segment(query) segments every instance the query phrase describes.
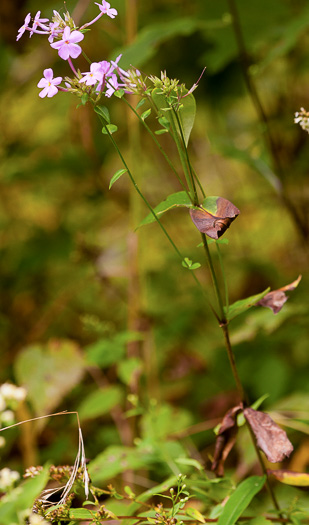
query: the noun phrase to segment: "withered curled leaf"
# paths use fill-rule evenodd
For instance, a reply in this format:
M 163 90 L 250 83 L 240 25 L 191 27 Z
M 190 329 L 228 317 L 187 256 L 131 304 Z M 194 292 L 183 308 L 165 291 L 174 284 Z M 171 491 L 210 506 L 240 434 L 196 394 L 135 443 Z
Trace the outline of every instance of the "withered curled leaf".
M 230 225 L 240 213 L 239 209 L 229 201 L 221 197 L 207 197 L 203 203 L 202 207 L 190 209 L 190 215 L 193 222 L 199 231 L 207 235 L 213 239 L 217 239 L 223 235 Z
M 296 472 L 284 469 L 272 470 L 268 469 L 267 472 L 268 474 L 273 476 L 282 483 L 298 487 L 309 487 L 309 473 Z
M 268 414 L 250 408 L 246 408 L 243 413 L 253 432 L 256 438 L 258 447 L 262 450 L 270 462 L 275 463 L 282 461 L 284 458 L 289 456 L 293 450 L 293 447 L 287 436 L 286 432 L 277 425 Z
M 242 411 L 243 407 L 242 403 L 227 411 L 223 418 L 223 419 L 218 431 L 216 441 L 213 461 L 212 463 L 211 470 L 215 472 L 218 477 L 224 476 L 224 463 L 227 457 L 234 445 L 236 440 L 237 431 L 238 429 L 236 420 L 238 413 Z
M 272 291 L 265 295 L 256 305 L 271 308 L 275 315 L 281 310 L 284 304 L 288 299 L 287 295 L 284 293 L 287 291 L 291 291 L 295 289 L 298 285 L 302 277 L 300 274 L 297 279 L 291 283 L 274 291 Z

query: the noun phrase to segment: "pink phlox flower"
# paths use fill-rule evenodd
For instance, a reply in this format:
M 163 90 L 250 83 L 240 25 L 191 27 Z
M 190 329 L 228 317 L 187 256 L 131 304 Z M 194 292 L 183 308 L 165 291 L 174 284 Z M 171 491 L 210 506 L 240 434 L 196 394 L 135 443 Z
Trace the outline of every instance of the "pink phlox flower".
M 110 77 L 112 73 L 112 69 L 111 64 L 110 62 L 104 60 L 99 63 L 100 65 L 100 70 L 101 76 L 100 81 L 97 87 L 96 91 L 99 92 L 104 90 L 106 82 L 106 78 Z
M 103 14 L 107 14 L 110 18 L 115 18 L 115 15 L 116 17 L 118 13 L 116 9 L 110 7 L 110 2 L 109 4 L 106 0 L 102 0 L 102 4 L 95 2 L 96 5 L 98 5 L 100 10 Z
M 53 78 L 53 70 L 50 68 L 44 70 L 44 76 L 39 82 L 36 86 L 42 89 L 42 90 L 39 94 L 40 98 L 48 97 L 52 97 L 57 94 L 58 90 L 56 86 L 60 84 L 62 80 L 62 77 L 59 77 Z
M 40 18 L 41 11 L 38 11 L 35 16 L 33 21 L 33 25 L 29 36 L 31 37 L 32 36 L 35 31 L 36 33 L 37 28 L 40 27 L 45 30 L 46 33 L 48 30 L 48 26 L 45 25 L 45 22 L 49 22 L 49 19 L 45 18 Z
M 50 44 L 53 43 L 54 39 L 54 38 L 59 37 L 62 32 L 62 30 L 57 28 L 59 27 L 59 22 L 53 22 L 49 24 L 49 31 L 50 35 L 48 38 L 48 40 Z
M 51 47 L 58 50 L 58 54 L 63 60 L 67 60 L 69 57 L 76 58 L 81 54 L 82 50 L 80 46 L 76 43 L 84 39 L 84 35 L 80 32 L 75 30 L 71 32 L 70 27 L 66 26 L 63 31 L 62 40 L 56 42 L 51 44 Z
M 113 73 L 108 79 L 106 93 L 105 91 L 105 96 L 109 97 L 116 91 L 117 91 L 120 86 L 119 87 L 118 80 L 116 74 Z
M 31 13 L 28 13 L 24 20 L 24 24 L 18 29 L 18 34 L 16 38 L 16 41 L 18 41 L 24 33 L 27 30 L 25 29 L 30 29 L 29 26 L 29 24 L 31 20 Z
M 101 64 L 95 62 L 91 64 L 90 68 L 90 72 L 83 73 L 81 74 L 85 76 L 79 81 L 80 83 L 85 82 L 87 86 L 95 85 L 98 82 L 102 80 Z

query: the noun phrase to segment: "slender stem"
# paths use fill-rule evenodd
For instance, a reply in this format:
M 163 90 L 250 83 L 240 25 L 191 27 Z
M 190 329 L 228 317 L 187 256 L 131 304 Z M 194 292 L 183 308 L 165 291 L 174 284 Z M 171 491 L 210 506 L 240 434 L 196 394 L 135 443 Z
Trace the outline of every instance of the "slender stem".
M 179 117 L 175 109 L 173 107 L 173 112 L 177 122 L 179 131 L 181 138 L 182 143 L 185 154 L 186 166 L 188 169 L 189 174 L 194 193 L 194 204 L 197 205 L 198 203 L 198 197 L 195 183 L 193 171 L 189 157 L 188 151 L 183 132 L 182 126 L 180 122 Z
M 183 189 L 187 194 L 190 199 L 191 197 L 185 185 L 179 175 L 175 167 L 170 159 L 162 147 L 155 135 L 145 121 L 134 108 L 125 97 L 122 97 L 122 99 L 130 108 L 140 121 L 150 135 L 163 156 L 168 164 L 169 165 L 176 176 Z
M 215 270 L 212 260 L 205 233 L 201 233 L 202 240 L 204 249 L 206 255 L 206 259 L 208 264 L 212 279 L 217 299 L 220 311 L 220 320 L 219 324 L 226 324 L 226 318 L 222 299 L 221 294 L 219 287 L 218 281 Z
M 156 221 L 179 257 L 184 261 L 184 257 L 183 256 L 172 239 L 163 225 L 152 207 L 148 201 L 139 188 L 126 162 L 110 132 L 103 119 L 99 114 L 98 116 L 106 131 L 123 164 L 126 169 L 132 183 L 135 189 L 142 199 L 154 217 Z M 201 290 L 208 304 L 219 323 L 219 318 L 215 310 L 210 301 L 206 292 L 202 286 L 200 282 L 193 271 L 189 271 L 192 277 Z
M 226 316 L 228 313 L 229 305 L 229 301 L 228 286 L 225 272 L 223 262 L 223 260 L 220 248 L 218 243 L 216 243 L 217 250 L 221 272 L 223 279 L 225 294 L 225 306 Z
M 229 331 L 227 322 L 221 324 L 221 328 L 224 336 L 225 344 L 231 368 L 235 381 L 240 398 L 246 406 L 248 403 L 247 396 L 244 391 L 237 369 L 235 359 L 230 340 Z
M 273 161 L 274 169 L 280 177 L 276 176 L 276 183 L 275 188 L 290 214 L 303 238 L 307 241 L 309 234 L 309 230 L 305 220 L 294 205 L 289 196 L 284 191 L 282 183 L 284 172 L 278 151 L 277 145 L 270 130 L 269 121 L 254 82 L 249 72 L 250 63 L 244 39 L 237 7 L 235 0 L 228 0 L 230 11 L 232 15 L 232 20 L 235 36 L 239 50 L 240 60 L 244 78 L 248 91 L 256 110 L 259 120 L 263 124 L 265 141 Z

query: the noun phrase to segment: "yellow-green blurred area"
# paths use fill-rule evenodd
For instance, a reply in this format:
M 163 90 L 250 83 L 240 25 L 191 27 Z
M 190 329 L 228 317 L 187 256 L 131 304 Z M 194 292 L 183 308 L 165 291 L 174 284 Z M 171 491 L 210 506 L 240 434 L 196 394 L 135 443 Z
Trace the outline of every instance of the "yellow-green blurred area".
M 183 433 L 195 423 L 219 419 L 238 399 L 220 331 L 203 294 L 155 223 L 135 230 L 148 211 L 125 174 L 109 189 L 110 178 L 123 165 L 90 105 L 80 106 L 74 95 L 60 92 L 55 97 L 40 99 L 37 85 L 47 67 L 53 68 L 54 76 L 71 76 L 70 67 L 51 48 L 45 36 L 25 33 L 18 43 L 15 37 L 28 12 L 51 18 L 53 9 L 64 12 L 63 2 L 2 0 L 0 10 L 1 29 L 0 172 L 1 382 L 9 380 L 28 387 L 28 418 L 61 409 L 80 410 L 88 457 L 93 458 L 112 445 L 132 445 L 135 438 L 153 443 Z M 196 90 L 197 114 L 189 145 L 191 160 L 207 194 L 221 196 L 231 201 L 242 211 L 225 235 L 230 244 L 220 246 L 229 287 L 230 303 L 270 288 L 274 290 L 304 276 L 279 314 L 256 306 L 230 323 L 238 370 L 251 402 L 268 393 L 262 408 L 275 412 L 282 425 L 284 415 L 292 418 L 284 425 L 296 450 L 284 467 L 308 470 L 309 396 L 308 367 L 308 268 L 309 135 L 294 123 L 294 113 L 302 106 L 309 109 L 309 9 L 307 0 L 236 0 L 245 52 L 240 53 L 230 11 L 230 3 L 225 0 L 115 0 L 110 3 L 120 14 L 113 20 L 104 15 L 85 35 L 82 47 L 92 61 L 110 60 L 122 52 L 121 67 L 135 66 L 145 74 L 159 76 L 162 70 L 190 88 L 207 68 Z M 119 98 L 103 100 L 118 128 L 115 139 L 148 201 L 154 206 L 182 188 L 152 140 Z M 2 460 L 15 466 L 51 458 L 56 464 L 70 462 L 75 455 L 76 429 L 67 419 L 55 420 L 36 429 L 26 448 L 16 445 L 17 430 L 2 451 Z M 202 265 L 195 274 L 216 304 L 199 235 L 186 208 L 169 211 L 161 220 L 183 255 Z M 204 461 L 209 468 L 214 438 L 211 426 L 179 445 Z M 238 466 L 238 478 L 254 470 L 255 458 L 244 434 L 226 469 Z M 95 2 L 66 0 L 66 7 L 81 25 L 99 13 Z M 248 91 L 243 72 L 245 64 L 268 122 L 261 118 L 261 109 Z M 177 151 L 167 134 L 157 138 L 178 167 Z M 165 467 L 152 465 L 150 477 L 158 479 L 169 474 L 168 461 Z M 82 72 L 90 69 L 82 55 L 74 63 Z M 160 126 L 152 114 L 146 121 L 155 131 Z M 220 275 L 215 245 L 210 246 Z M 126 411 L 135 408 L 136 414 L 126 420 Z M 129 98 L 134 107 L 139 99 Z

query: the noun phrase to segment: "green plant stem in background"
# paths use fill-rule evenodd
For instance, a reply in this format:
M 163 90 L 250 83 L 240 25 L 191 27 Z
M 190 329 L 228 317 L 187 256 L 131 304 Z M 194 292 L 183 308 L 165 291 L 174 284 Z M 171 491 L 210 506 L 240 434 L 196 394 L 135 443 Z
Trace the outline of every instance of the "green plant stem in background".
M 253 104 L 264 131 L 265 143 L 273 161 L 273 165 L 277 175 L 274 175 L 275 184 L 273 186 L 276 191 L 289 212 L 297 227 L 297 230 L 307 242 L 309 235 L 309 230 L 306 218 L 302 215 L 286 193 L 283 186 L 284 170 L 281 163 L 277 145 L 270 130 L 269 120 L 265 111 L 259 95 L 256 86 L 250 73 L 250 62 L 244 39 L 239 13 L 235 0 L 228 0 L 229 6 L 232 17 L 232 22 L 239 53 L 241 65 L 245 82 Z

